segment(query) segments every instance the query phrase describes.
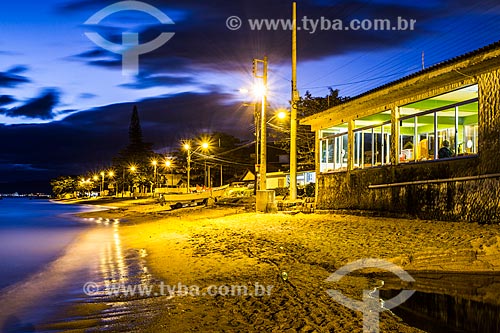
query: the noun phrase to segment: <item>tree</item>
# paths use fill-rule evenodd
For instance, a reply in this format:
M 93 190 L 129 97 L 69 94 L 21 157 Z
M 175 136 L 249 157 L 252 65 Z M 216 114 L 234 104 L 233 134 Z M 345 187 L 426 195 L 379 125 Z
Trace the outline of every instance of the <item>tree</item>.
M 132 145 L 139 146 L 143 144 L 142 127 L 141 129 L 140 121 L 138 113 L 138 110 L 136 105 L 134 105 L 132 114 L 129 127 L 129 144 Z
M 129 139 L 128 145 L 123 149 L 119 153 L 113 160 L 113 164 L 118 176 L 116 180 L 118 185 L 123 189 L 132 182 L 132 185 L 142 189 L 148 188 L 145 184 L 153 181 L 153 177 L 151 161 L 157 156 L 152 149 L 152 143 L 148 143 L 143 141 L 142 131 L 137 106 L 134 105 L 130 121 L 129 129 L 128 133 Z M 132 166 L 136 167 L 135 172 L 131 176 L 129 169 Z
M 52 192 L 58 197 L 62 197 L 68 194 L 73 195 L 78 189 L 78 177 L 74 176 L 60 176 L 51 180 L 50 183 L 52 187 Z
M 339 104 L 343 103 L 349 99 L 349 97 L 343 97 L 339 96 L 339 90 L 329 88 L 329 94 L 324 97 L 313 97 L 309 91 L 306 91 L 305 95 L 298 100 L 297 105 L 297 116 L 298 120 L 305 118 L 314 114 L 319 113 Z M 315 166 L 315 158 L 314 154 L 315 146 L 315 134 L 311 130 L 310 126 L 304 125 L 297 125 L 297 162 L 298 170 L 313 170 Z M 290 151 L 290 144 L 289 140 L 283 140 L 282 143 L 283 148 L 288 152 Z

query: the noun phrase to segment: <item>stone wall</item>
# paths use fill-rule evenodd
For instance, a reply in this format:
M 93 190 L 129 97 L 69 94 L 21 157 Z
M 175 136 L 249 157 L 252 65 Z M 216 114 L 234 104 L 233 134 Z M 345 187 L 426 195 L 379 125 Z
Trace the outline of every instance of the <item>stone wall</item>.
M 481 161 L 481 173 L 495 172 L 500 169 L 500 71 L 498 70 L 478 76 L 479 100 L 479 150 Z
M 375 185 L 463 177 L 477 175 L 480 168 L 480 159 L 476 157 L 443 161 L 438 161 L 391 166 L 327 174 L 323 174 L 318 177 L 318 186 L 317 209 L 340 209 L 377 211 L 382 213 L 398 213 L 425 219 L 457 221 L 467 221 L 485 223 L 500 223 L 500 177 L 439 183 L 414 184 L 401 186 L 369 189 L 369 185 Z

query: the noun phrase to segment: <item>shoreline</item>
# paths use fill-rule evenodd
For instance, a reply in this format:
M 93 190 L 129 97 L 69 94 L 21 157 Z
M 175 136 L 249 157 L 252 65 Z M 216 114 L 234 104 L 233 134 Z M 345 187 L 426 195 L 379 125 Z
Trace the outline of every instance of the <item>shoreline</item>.
M 324 291 L 331 286 L 324 280 L 338 268 L 357 259 L 372 257 L 389 260 L 412 274 L 476 274 L 497 276 L 500 271 L 500 227 L 459 222 L 417 221 L 389 218 L 360 217 L 343 214 L 299 214 L 295 215 L 250 213 L 241 208 L 222 208 L 208 209 L 200 207 L 169 211 L 156 204 L 132 201 L 110 210 L 79 214 L 82 218 L 120 219 L 119 240 L 122 247 L 144 259 L 144 269 L 150 278 L 150 282 L 156 289 L 160 282 L 172 285 L 199 286 L 205 293 L 208 287 L 238 284 L 252 287 L 255 283 L 274 286 L 270 297 L 173 297 L 169 295 L 150 297 L 120 297 L 105 301 L 96 300 L 72 305 L 66 312 L 83 319 L 68 322 L 63 320 L 54 324 L 58 328 L 70 327 L 89 328 L 84 318 L 102 319 L 103 312 L 112 315 L 117 302 L 126 302 L 129 312 L 116 314 L 115 322 L 105 324 L 118 329 L 132 321 L 135 332 L 166 330 L 188 332 L 218 330 L 259 330 L 264 331 L 293 329 L 299 331 L 334 329 L 338 331 L 357 331 L 361 326 L 360 315 L 332 301 Z M 372 283 L 370 277 L 353 275 L 344 277 L 346 283 L 340 287 L 347 296 L 359 297 L 358 292 Z M 397 317 L 384 312 L 381 316 L 381 331 L 420 332 L 416 328 L 408 326 Z M 93 321 L 92 328 L 103 325 Z M 284 271 L 288 279 L 281 278 Z M 145 309 L 148 315 L 140 316 Z
M 103 207 L 84 205 L 86 211 L 58 213 L 50 217 L 66 219 L 70 226 L 76 226 L 80 229 L 73 235 L 71 240 L 57 252 L 53 258 L 46 262 L 21 280 L 16 281 L 2 288 L 0 296 L 1 309 L 0 314 L 0 330 L 14 331 L 37 329 L 39 325 L 44 325 L 45 321 L 52 316 L 65 310 L 60 308 L 61 304 L 71 301 L 75 296 L 75 290 L 81 290 L 80 279 L 89 269 L 93 254 L 93 249 L 87 245 L 96 237 L 96 225 L 85 223 L 84 219 L 77 215 L 89 213 L 89 208 L 94 212 L 103 211 Z M 47 201 L 53 204 L 58 203 L 51 200 Z

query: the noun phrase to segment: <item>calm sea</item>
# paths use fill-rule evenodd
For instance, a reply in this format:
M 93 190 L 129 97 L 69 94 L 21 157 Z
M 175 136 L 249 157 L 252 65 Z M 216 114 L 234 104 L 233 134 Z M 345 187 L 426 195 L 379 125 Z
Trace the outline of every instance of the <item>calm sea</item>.
M 87 226 L 70 214 L 91 210 L 91 208 L 79 205 L 58 204 L 45 200 L 21 198 L 4 198 L 0 203 L 0 290 L 25 279 L 39 270 L 62 254 L 65 247 Z

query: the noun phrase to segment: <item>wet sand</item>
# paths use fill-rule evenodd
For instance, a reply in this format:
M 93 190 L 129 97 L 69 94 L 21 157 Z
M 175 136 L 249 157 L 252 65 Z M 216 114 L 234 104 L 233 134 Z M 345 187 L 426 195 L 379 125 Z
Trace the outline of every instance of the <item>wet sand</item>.
M 114 239 L 106 271 L 115 275 L 102 275 L 101 287 L 108 281 L 152 286 L 153 293 L 149 296 L 104 295 L 84 296 L 44 328 L 153 332 L 362 332 L 362 314 L 337 303 L 325 292 L 329 289 L 339 290 L 346 296 L 362 300 L 362 290 L 374 288 L 380 280 L 360 275 L 346 276 L 338 283 L 324 281 L 337 269 L 357 259 L 376 258 L 388 260 L 411 272 L 435 271 L 446 272 L 498 272 L 500 268 L 500 227 L 496 225 L 487 226 L 475 224 L 364 217 L 329 214 L 294 215 L 274 214 L 258 214 L 235 208 L 190 208 L 170 212 L 148 200 L 140 200 L 131 205 L 127 202 L 109 203 L 118 208 L 108 211 L 84 214 L 88 217 L 106 219 L 118 218 L 121 222 Z M 417 328 L 410 327 L 394 314 L 387 311 L 380 314 L 380 332 L 419 332 Z M 234 286 L 246 286 L 250 294 L 235 296 L 225 293 Z M 162 286 L 177 287 L 176 292 L 161 291 Z M 268 287 L 269 293 L 254 294 L 260 287 Z M 118 242 L 123 255 L 116 255 Z M 136 267 L 133 272 L 119 270 L 132 267 Z M 120 258 L 130 258 L 120 263 Z M 200 289 L 188 289 L 195 286 Z

